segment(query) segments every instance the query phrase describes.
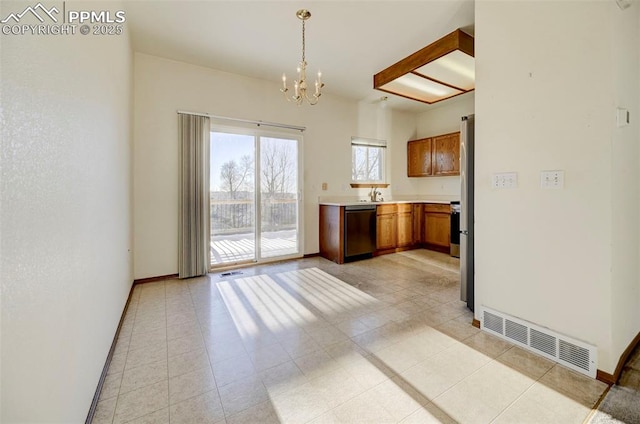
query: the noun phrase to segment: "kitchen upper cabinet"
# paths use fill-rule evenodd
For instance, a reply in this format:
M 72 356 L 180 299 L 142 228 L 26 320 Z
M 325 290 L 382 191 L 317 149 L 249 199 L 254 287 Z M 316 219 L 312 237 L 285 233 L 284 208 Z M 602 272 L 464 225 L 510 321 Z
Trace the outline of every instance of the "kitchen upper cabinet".
M 395 249 L 397 245 L 397 211 L 396 204 L 377 205 L 377 241 L 376 246 L 378 250 Z
M 459 155 L 460 143 L 460 132 L 446 134 L 433 137 L 416 140 L 412 140 L 407 143 L 407 168 L 409 177 L 444 176 L 459 175 L 460 171 Z
M 400 248 L 410 246 L 413 244 L 413 217 L 412 204 L 397 204 L 397 241 L 396 246 Z
M 432 175 L 432 162 L 431 158 L 432 142 L 432 138 L 424 138 L 426 139 L 414 140 L 407 142 L 408 166 L 408 177 L 420 177 Z
M 424 204 L 424 223 L 423 221 L 424 232 L 423 241 L 427 247 L 429 247 L 446 252 L 448 252 L 450 244 L 450 205 L 440 204 Z
M 453 133 L 439 136 L 433 138 L 432 147 L 432 163 L 433 175 L 443 176 L 456 175 L 460 175 L 460 132 Z

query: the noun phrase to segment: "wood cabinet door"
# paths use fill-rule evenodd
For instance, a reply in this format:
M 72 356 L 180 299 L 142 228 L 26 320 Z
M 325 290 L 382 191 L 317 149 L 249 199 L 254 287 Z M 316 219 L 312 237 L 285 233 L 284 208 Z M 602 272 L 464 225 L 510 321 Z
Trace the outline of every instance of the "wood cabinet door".
M 432 138 L 427 138 L 423 139 L 409 141 L 407 144 L 407 173 L 408 177 L 419 177 L 432 175 Z
M 423 241 L 423 205 L 418 203 L 412 204 L 413 214 L 413 244 L 421 244 Z
M 460 164 L 459 160 L 460 156 L 460 132 L 442 135 L 433 138 L 432 157 L 433 175 L 460 175 Z
M 450 214 L 442 213 L 425 212 L 424 217 L 424 243 L 445 247 L 450 247 Z
M 409 212 L 399 212 L 397 215 L 397 247 L 404 247 L 409 246 L 413 244 L 413 214 L 410 210 Z
M 391 214 L 377 215 L 377 249 L 380 250 L 388 249 L 396 247 L 396 241 L 397 215 L 394 213 Z
M 333 261 L 337 263 L 344 263 L 344 207 L 324 205 L 320 205 L 319 214 L 319 243 L 320 255 L 325 258 Z

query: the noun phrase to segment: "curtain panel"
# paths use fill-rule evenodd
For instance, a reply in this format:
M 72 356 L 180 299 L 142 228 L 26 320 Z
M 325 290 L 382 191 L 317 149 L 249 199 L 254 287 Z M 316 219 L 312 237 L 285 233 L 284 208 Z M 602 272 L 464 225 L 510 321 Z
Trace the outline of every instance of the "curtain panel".
M 179 278 L 188 278 L 207 274 L 209 267 L 209 171 L 210 121 L 209 117 L 179 113 L 180 174 L 179 189 L 179 255 L 178 268 Z

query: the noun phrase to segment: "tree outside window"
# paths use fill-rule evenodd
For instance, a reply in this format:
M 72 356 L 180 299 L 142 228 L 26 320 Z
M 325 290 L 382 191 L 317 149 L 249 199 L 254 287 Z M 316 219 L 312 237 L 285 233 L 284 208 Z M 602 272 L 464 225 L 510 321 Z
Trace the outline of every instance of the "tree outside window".
M 376 140 L 357 138 L 352 138 L 352 181 L 357 182 L 384 182 L 385 154 L 386 142 L 381 140 Z

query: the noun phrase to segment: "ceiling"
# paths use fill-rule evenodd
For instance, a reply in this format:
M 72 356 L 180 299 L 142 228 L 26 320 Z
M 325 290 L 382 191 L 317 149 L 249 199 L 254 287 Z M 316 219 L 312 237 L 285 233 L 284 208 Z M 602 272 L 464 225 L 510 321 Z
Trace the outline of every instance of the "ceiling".
M 306 55 L 310 77 L 321 69 L 325 86 L 323 92 L 365 102 L 375 102 L 387 94 L 373 89 L 373 75 L 459 27 L 473 35 L 474 11 L 474 0 L 372 1 L 336 1 L 318 0 L 302 2 L 298 1 L 177 1 L 138 0 L 126 2 L 125 8 L 134 50 L 149 54 L 279 83 L 284 71 L 292 82 L 301 55 L 301 21 L 294 15 L 298 9 L 307 8 L 313 15 L 306 25 Z M 389 94 L 388 104 L 395 109 L 421 111 L 455 100 L 455 98 L 435 105 L 428 105 Z

